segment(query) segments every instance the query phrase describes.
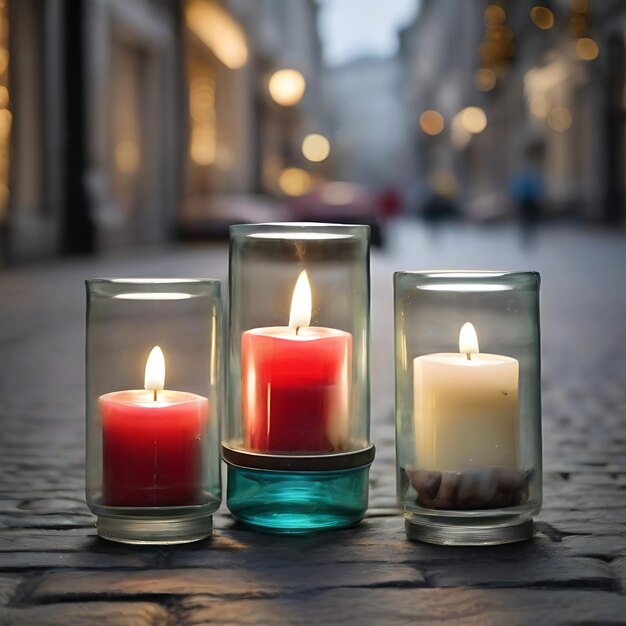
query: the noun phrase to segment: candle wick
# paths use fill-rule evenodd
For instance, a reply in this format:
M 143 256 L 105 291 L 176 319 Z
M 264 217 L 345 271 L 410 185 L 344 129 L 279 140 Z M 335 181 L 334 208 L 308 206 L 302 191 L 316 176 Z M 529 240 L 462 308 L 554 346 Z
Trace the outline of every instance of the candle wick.
M 299 334 L 300 326 L 296 326 L 296 329 L 295 330 L 297 336 Z
M 467 360 L 471 360 L 471 353 L 466 353 Z
M 153 399 L 156 403 L 157 399 L 157 391 L 155 388 L 153 391 Z

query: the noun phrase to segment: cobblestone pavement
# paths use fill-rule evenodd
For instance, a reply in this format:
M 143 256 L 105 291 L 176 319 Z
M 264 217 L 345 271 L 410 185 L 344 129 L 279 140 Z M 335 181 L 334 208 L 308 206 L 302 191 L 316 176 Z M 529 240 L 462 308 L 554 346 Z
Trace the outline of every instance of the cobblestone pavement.
M 507 229 L 449 229 L 433 234 L 403 222 L 393 226 L 387 251 L 374 254 L 372 266 L 373 306 L 373 437 L 379 453 L 372 471 L 371 512 L 356 529 L 298 538 L 265 537 L 234 526 L 224 507 L 216 518 L 214 538 L 197 544 L 171 548 L 127 547 L 98 540 L 83 494 L 84 278 L 98 275 L 226 276 L 225 245 L 169 250 L 11 269 L 0 273 L 0 625 L 88 624 L 141 626 L 175 624 L 398 624 L 626 624 L 626 236 L 602 232 L 583 234 L 575 230 L 542 229 L 529 252 L 521 248 L 516 233 Z M 538 269 L 542 274 L 545 501 L 531 542 L 490 548 L 445 548 L 406 541 L 401 517 L 394 512 L 391 272 L 398 269 L 440 268 Z

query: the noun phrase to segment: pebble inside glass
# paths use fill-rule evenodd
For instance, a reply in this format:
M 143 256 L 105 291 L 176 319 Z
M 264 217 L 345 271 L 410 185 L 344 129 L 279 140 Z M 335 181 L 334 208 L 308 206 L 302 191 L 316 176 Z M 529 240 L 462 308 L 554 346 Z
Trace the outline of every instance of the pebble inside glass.
M 538 275 L 529 273 L 469 272 L 403 272 L 395 275 L 396 305 L 396 398 L 399 496 L 406 511 L 408 536 L 438 543 L 500 543 L 525 538 L 532 530 L 531 516 L 539 509 L 541 498 L 541 458 L 539 380 Z

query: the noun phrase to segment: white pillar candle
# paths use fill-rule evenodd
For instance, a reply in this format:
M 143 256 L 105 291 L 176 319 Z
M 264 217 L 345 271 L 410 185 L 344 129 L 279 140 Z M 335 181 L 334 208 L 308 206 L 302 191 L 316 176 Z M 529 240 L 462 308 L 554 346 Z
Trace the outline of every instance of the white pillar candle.
M 504 467 L 516 471 L 518 452 L 518 388 L 519 364 L 516 359 L 505 356 L 479 353 L 478 340 L 473 325 L 467 322 L 461 330 L 459 341 L 460 352 L 424 355 L 414 359 L 414 421 L 416 444 L 416 463 L 418 468 L 459 472 L 486 467 Z

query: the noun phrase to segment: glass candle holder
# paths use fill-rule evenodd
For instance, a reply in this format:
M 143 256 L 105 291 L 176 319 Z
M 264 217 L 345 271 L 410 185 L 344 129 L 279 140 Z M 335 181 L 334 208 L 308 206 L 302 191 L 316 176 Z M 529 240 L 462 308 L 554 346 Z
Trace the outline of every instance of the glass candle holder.
M 219 440 L 221 359 L 220 335 L 221 325 L 220 282 L 215 280 L 177 279 L 113 279 L 87 280 L 86 394 L 86 494 L 88 506 L 97 517 L 97 530 L 100 537 L 125 543 L 172 544 L 200 540 L 211 534 L 213 513 L 221 504 Z
M 408 538 L 441 544 L 474 545 L 507 543 L 529 538 L 533 531 L 532 516 L 540 510 L 542 498 L 539 297 L 540 276 L 533 272 L 396 272 L 395 281 L 396 425 L 398 499 L 405 510 L 405 527 Z
M 361 520 L 367 508 L 369 468 L 375 454 L 369 438 L 369 227 L 310 223 L 237 225 L 230 228 L 230 338 L 229 407 L 222 453 L 228 469 L 227 505 L 236 518 L 249 526 L 275 533 L 300 533 L 351 526 Z

